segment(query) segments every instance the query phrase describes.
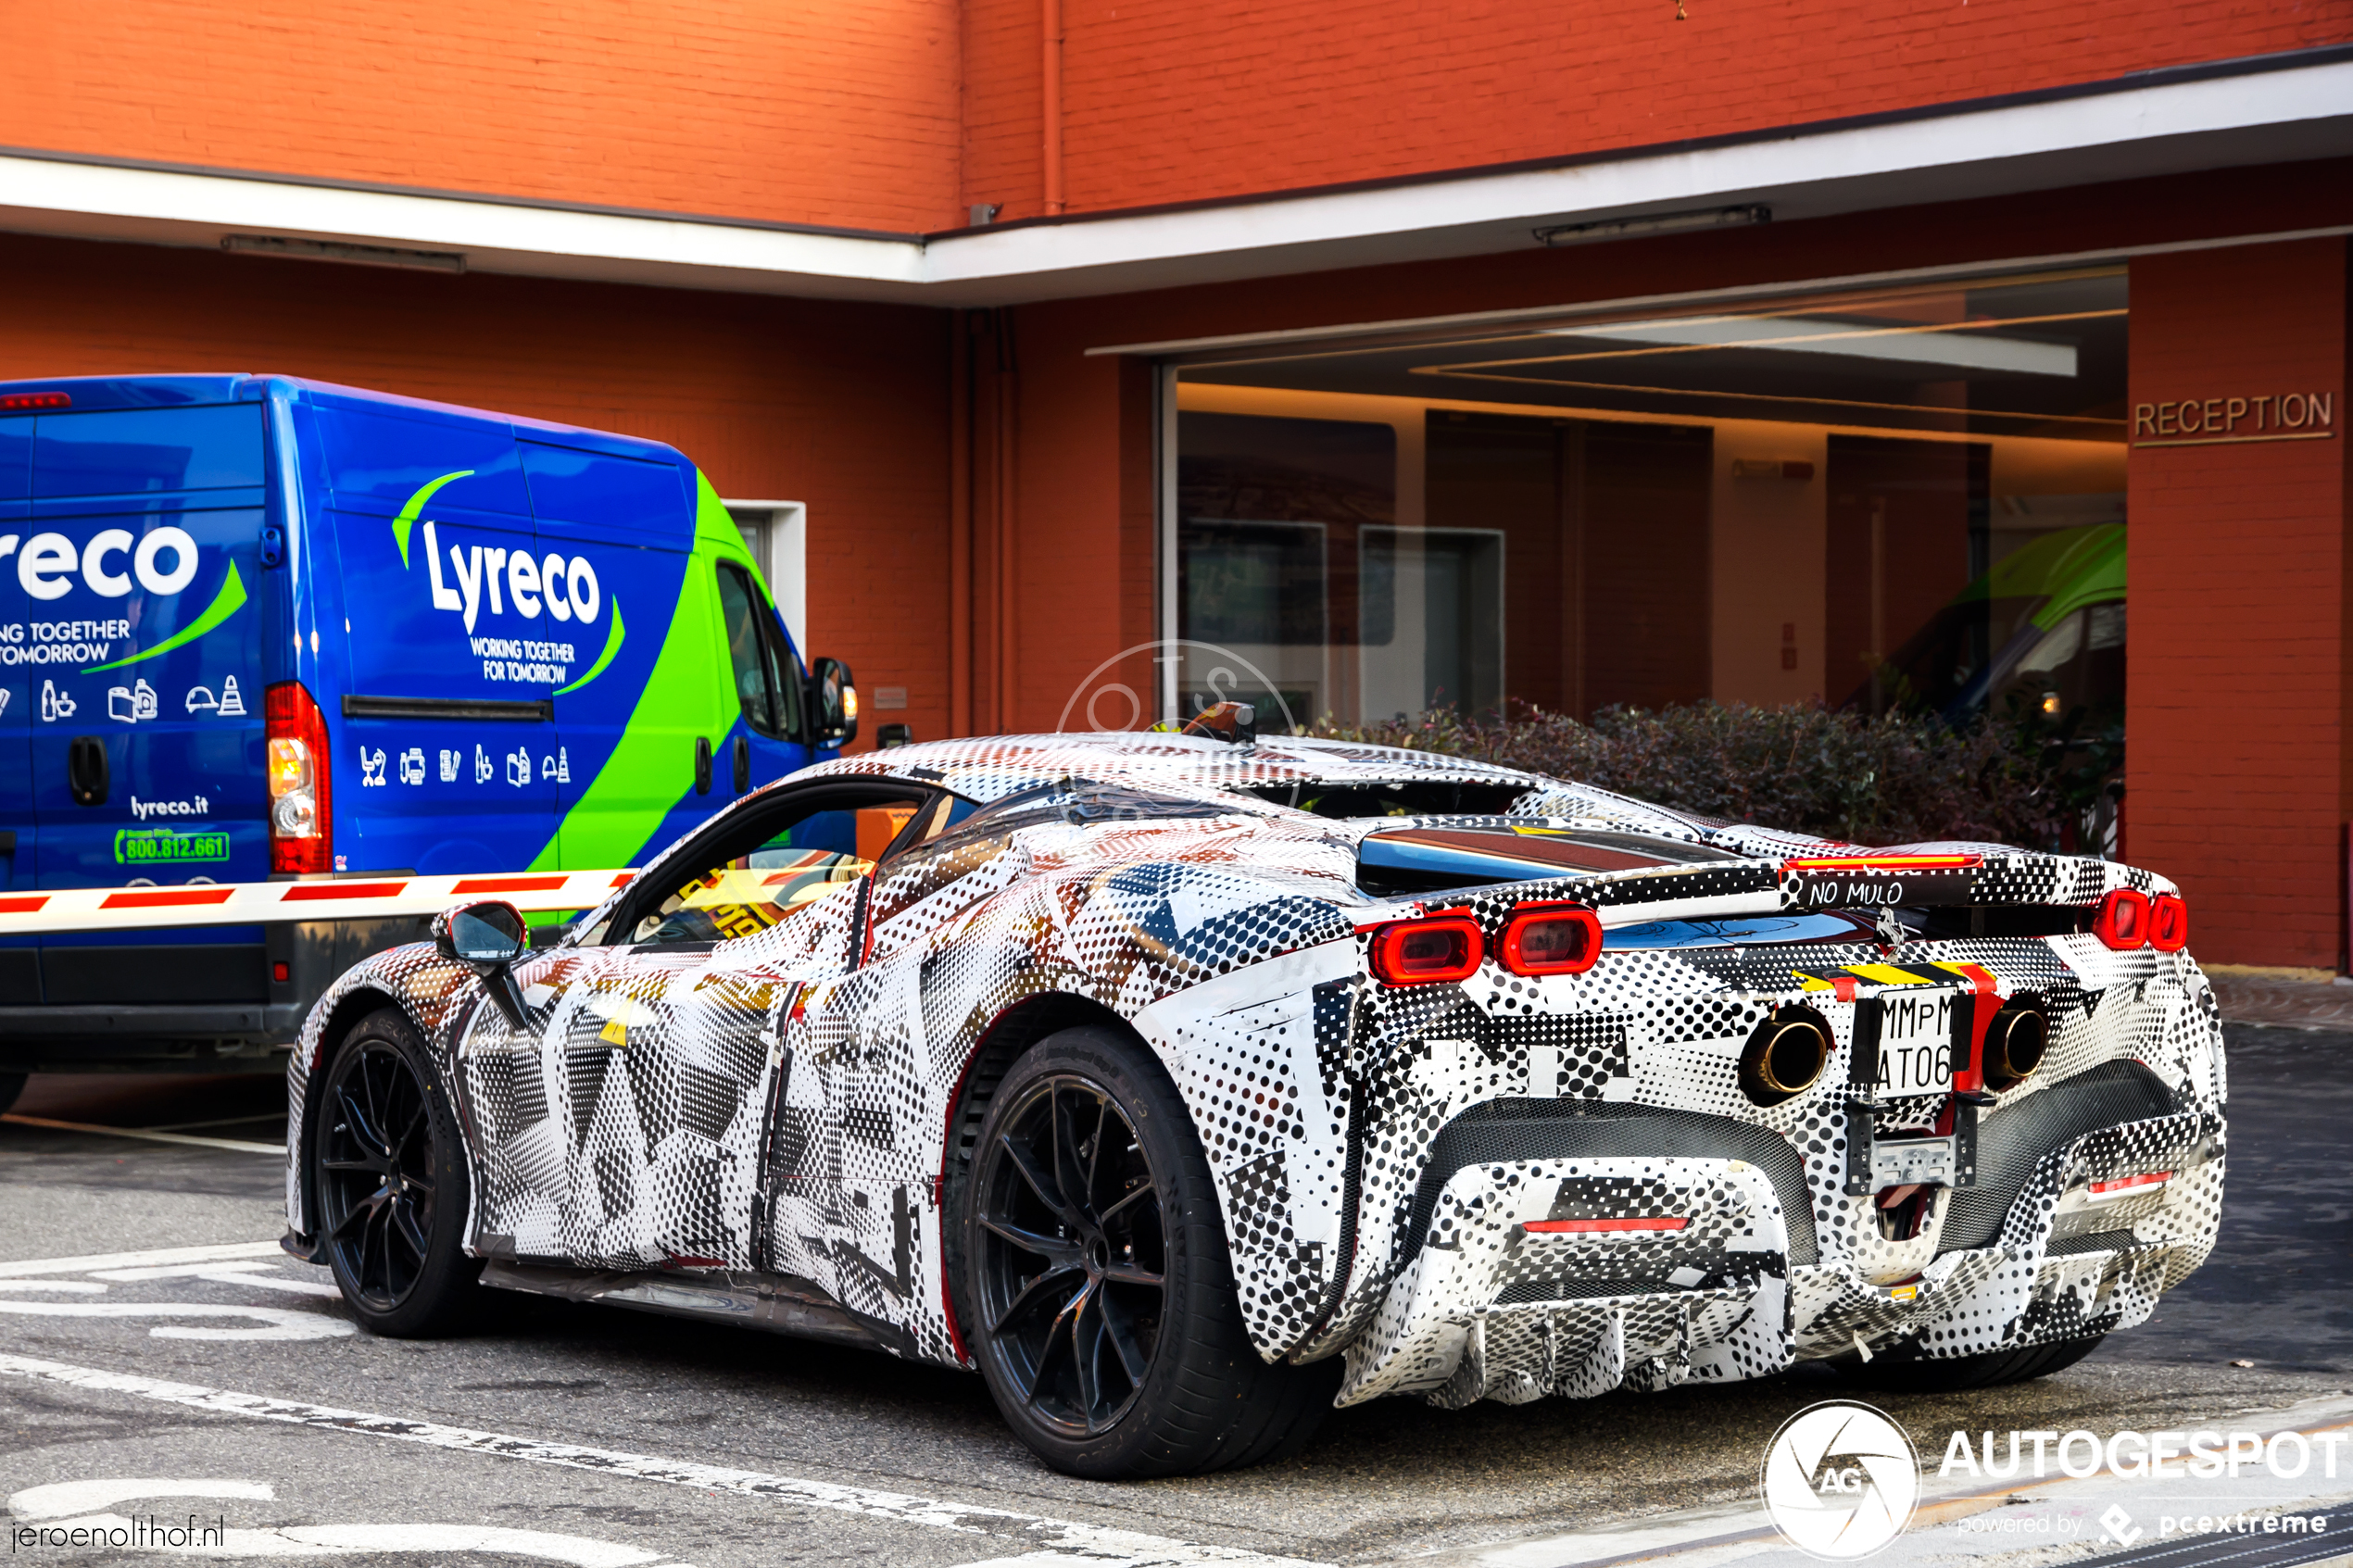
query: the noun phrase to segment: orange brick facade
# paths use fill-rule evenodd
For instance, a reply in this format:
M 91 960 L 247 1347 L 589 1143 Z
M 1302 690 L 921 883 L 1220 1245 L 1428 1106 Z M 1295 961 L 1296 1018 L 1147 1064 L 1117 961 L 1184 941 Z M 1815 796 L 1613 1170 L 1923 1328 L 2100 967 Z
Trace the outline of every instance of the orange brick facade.
M 2189 889 L 2202 957 L 2323 968 L 2342 962 L 2353 777 L 2353 583 L 2348 583 L 2347 302 L 2353 158 L 2343 155 L 1562 250 L 1538 249 L 974 309 L 839 302 L 475 273 L 450 277 L 0 232 L 0 378 L 165 370 L 276 370 L 653 436 L 685 449 L 729 496 L 807 502 L 811 650 L 849 659 L 864 686 L 905 685 L 917 737 L 1050 728 L 1099 664 L 1161 633 L 1159 373 L 1151 359 L 1089 353 L 1112 345 L 1678 295 L 2058 257 L 2116 257 L 2130 266 L 2133 401 L 2290 391 L 2336 399 L 2329 441 L 2134 450 L 2128 458 L 2132 604 L 2128 853 Z M 0 32 L 0 146 L 895 232 L 959 227 L 970 203 L 1039 215 L 1049 133 L 1059 132 L 1067 203 L 1076 214 L 1562 157 L 2028 91 L 2353 40 L 2353 0 L 2056 8 L 2010 0 L 1765 11 L 1705 0 L 1593 7 L 1063 0 L 1063 116 L 1045 124 L 1041 0 L 897 0 L 821 8 L 462 6 L 442 0 L 328 15 L 271 0 L 234 12 L 170 0 L 105 9 L 16 8 Z M 1147 693 L 1154 671 L 1139 658 L 1114 673 Z
M 948 596 L 947 317 L 925 310 L 480 276 L 452 278 L 0 234 L 0 296 L 42 304 L 0 319 L 0 378 L 197 370 L 287 373 L 648 436 L 686 450 L 728 497 L 804 500 L 811 510 L 809 633 L 817 651 L 847 659 L 862 683 L 910 686 L 909 720 L 925 735 L 947 728 Z
M 134 0 L 120 6 L 11 6 L 0 56 L 0 145 L 824 226 L 927 232 L 963 224 L 968 203 L 1001 204 L 1004 219 L 1038 216 L 1042 197 L 1044 14 L 1039 0 L 887 0 L 795 7 L 656 3 L 611 10 L 529 0 L 490 7 L 441 0 L 337 10 L 270 0 L 233 8 L 185 0 Z M 2017 0 L 1753 7 L 1711 0 L 1595 6 L 1235 0 L 1063 0 L 1061 142 L 1071 211 L 1095 211 L 1599 153 L 2121 77 L 2167 66 L 2279 53 L 2353 37 L 2353 0 L 2184 0 L 2156 6 L 2113 0 L 2059 8 Z
M 2134 405 L 2199 399 L 2221 398 L 2227 428 L 2258 434 L 2254 410 L 2228 421 L 2231 396 L 2332 398 L 2334 438 L 2177 446 L 2135 445 L 2131 454 L 2130 856 L 2176 874 L 2193 901 L 2199 950 L 2260 962 L 2334 967 L 2340 963 L 2346 875 L 2342 834 L 2353 808 L 2348 725 L 2347 465 L 2343 430 L 2347 356 L 2347 241 L 2337 238 L 2143 259 L 2133 267 Z M 2294 434 L 2272 417 L 2267 433 Z M 2308 410 L 2301 433 L 2319 431 Z

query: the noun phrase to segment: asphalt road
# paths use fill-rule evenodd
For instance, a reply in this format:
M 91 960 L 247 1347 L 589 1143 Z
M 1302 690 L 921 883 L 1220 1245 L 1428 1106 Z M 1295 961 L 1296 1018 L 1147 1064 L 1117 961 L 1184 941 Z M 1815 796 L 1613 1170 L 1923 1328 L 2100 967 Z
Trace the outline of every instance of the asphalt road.
M 354 1331 L 324 1273 L 267 1250 L 168 1266 L 100 1255 L 271 1242 L 283 1229 L 280 1161 L 261 1153 L 0 1123 L 0 1492 L 18 1518 L 197 1516 L 228 1528 L 227 1556 L 359 1554 L 368 1562 L 724 1565 L 849 1561 L 918 1564 L 1211 1562 L 1246 1553 L 1356 1564 L 1460 1553 L 1751 1497 L 1767 1441 L 1789 1414 L 1847 1387 L 1807 1368 L 1758 1385 L 1444 1412 L 1398 1399 L 1337 1413 L 1298 1459 L 1235 1475 L 1119 1486 L 1072 1481 L 1039 1467 L 999 1422 L 977 1378 L 859 1352 L 611 1310 L 502 1296 L 475 1333 L 436 1343 L 381 1341 Z M 2221 1250 L 2148 1323 L 2061 1375 L 2010 1388 L 1951 1397 L 1864 1396 L 1899 1418 L 1931 1460 L 1955 1429 L 2158 1430 L 2353 1391 L 2353 1184 L 2345 1177 L 2353 1035 L 2233 1026 L 2231 1173 Z M 279 1085 L 271 1080 L 35 1079 L 16 1115 L 266 1145 L 283 1135 Z M 127 1562 L 139 1552 L 43 1547 L 24 1561 Z M 1592 1555 L 1524 1545 L 1511 1561 L 1572 1562 Z M 34 1273 L 24 1261 L 93 1259 Z

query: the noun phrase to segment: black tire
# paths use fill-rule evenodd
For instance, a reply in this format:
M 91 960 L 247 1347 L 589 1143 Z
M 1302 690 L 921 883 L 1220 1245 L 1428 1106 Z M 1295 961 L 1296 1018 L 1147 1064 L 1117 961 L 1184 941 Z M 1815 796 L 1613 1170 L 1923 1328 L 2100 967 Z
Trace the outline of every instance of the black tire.
M 1936 1393 L 1963 1391 L 2021 1382 L 2057 1373 L 2083 1360 L 2104 1341 L 2105 1334 L 2009 1350 L 1992 1351 L 1957 1358 L 1896 1360 L 1881 1357 L 1869 1362 L 1841 1361 L 1840 1369 L 1848 1379 L 1867 1386 L 1900 1392 Z
M 395 1337 L 426 1337 L 458 1328 L 479 1304 L 481 1262 L 463 1254 L 461 1235 L 468 1210 L 468 1173 L 457 1122 L 424 1044 L 404 1013 L 388 1007 L 366 1017 L 345 1036 L 329 1058 L 319 1098 L 310 1154 L 321 1248 L 343 1296 L 358 1321 L 373 1333 Z
M 20 1073 L 0 1073 L 0 1115 L 9 1110 L 27 1085 L 29 1074 Z
M 955 1203 L 959 1312 L 965 1338 L 1008 1424 L 1048 1465 L 1065 1474 L 1099 1480 L 1194 1474 L 1264 1461 L 1303 1445 L 1330 1408 L 1340 1371 L 1336 1360 L 1310 1367 L 1265 1363 L 1250 1345 L 1239 1311 L 1219 1208 L 1202 1145 L 1180 1097 L 1142 1043 L 1108 1028 L 1078 1027 L 1042 1038 L 1015 1061 L 992 1095 Z

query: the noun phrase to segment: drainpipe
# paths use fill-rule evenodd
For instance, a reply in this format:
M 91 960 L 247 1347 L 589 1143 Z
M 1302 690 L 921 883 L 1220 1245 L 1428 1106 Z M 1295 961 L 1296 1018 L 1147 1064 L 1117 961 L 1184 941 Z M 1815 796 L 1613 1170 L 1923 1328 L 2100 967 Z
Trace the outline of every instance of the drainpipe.
M 1063 47 L 1063 19 L 1061 0 L 1041 0 L 1043 23 L 1042 152 L 1043 185 L 1043 211 L 1048 215 L 1061 215 L 1064 210 L 1062 136 Z

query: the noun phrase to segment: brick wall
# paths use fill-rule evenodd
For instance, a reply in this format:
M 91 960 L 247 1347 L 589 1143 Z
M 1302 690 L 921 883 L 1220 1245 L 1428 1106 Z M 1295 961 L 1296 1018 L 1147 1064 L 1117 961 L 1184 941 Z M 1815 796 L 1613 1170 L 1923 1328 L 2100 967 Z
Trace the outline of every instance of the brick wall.
M 908 721 L 925 739 L 948 733 L 947 315 L 931 310 L 469 275 L 461 278 L 165 249 L 0 235 L 0 295 L 20 307 L 0 315 L 0 378 L 197 370 L 288 373 L 660 439 L 683 449 L 726 495 L 805 501 L 809 506 L 809 618 L 812 651 L 847 659 L 863 686 L 909 686 Z
M 631 5 L 399 0 L 377 6 L 321 7 L 295 0 L 124 0 L 106 6 L 16 5 L 0 29 L 0 145 L 812 223 L 905 230 L 959 225 L 970 202 L 1001 202 L 1009 218 L 1040 211 L 1041 0 L 885 0 L 819 7 L 633 0 Z M 2165 66 L 2284 51 L 2353 38 L 2353 0 L 2088 0 L 2059 8 L 2028 0 L 1898 0 L 1871 7 L 1804 0 L 1780 7 L 1693 0 L 1578 6 L 1466 0 L 1064 0 L 1063 145 L 1070 211 L 1208 198 L 1619 148 L 2103 79 Z
M 303 0 L 123 0 L 119 5 L 11 5 L 0 28 L 0 145 L 789 221 L 900 230 L 938 228 L 950 220 L 957 191 L 959 45 L 957 0 L 863 0 L 856 6 L 762 6 L 744 0 L 633 0 L 627 5 L 534 0 L 394 0 L 372 6 L 317 6 Z
M 1659 143 L 2118 77 L 2135 70 L 2296 49 L 2353 38 L 2353 6 L 2345 1 L 2096 0 L 2059 7 L 2025 0 L 1902 0 L 1865 6 L 1803 0 L 1779 6 L 1702 0 L 1652 0 L 1610 6 L 1408 0 L 1063 0 L 1065 40 L 1063 145 L 1070 211 L 1210 198 Z M 965 199 L 1005 202 L 1009 218 L 1038 213 L 1041 12 L 1038 0 L 966 0 Z
M 2336 967 L 2341 956 L 2347 791 L 2347 241 L 2333 239 L 2144 258 L 2132 264 L 2132 402 L 2318 393 L 2334 398 L 2332 439 L 2265 444 L 2133 448 L 2128 465 L 2130 608 L 2127 816 L 2130 857 L 2178 879 L 2191 902 L 2195 948 L 2211 960 Z

